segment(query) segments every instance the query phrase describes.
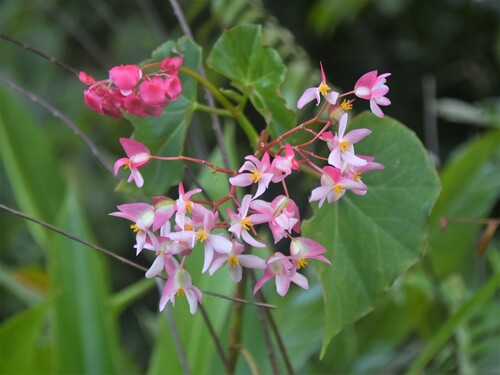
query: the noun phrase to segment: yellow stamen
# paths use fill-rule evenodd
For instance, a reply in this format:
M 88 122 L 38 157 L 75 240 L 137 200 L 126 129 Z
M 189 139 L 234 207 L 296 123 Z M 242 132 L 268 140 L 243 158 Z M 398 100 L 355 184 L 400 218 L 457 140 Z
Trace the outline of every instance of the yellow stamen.
M 300 269 L 306 266 L 307 264 L 308 266 L 308 262 L 305 258 L 301 258 L 298 260 L 297 269 Z
M 130 161 L 127 161 L 124 165 L 124 170 L 128 169 L 130 166 Z
M 337 198 L 342 192 L 345 188 L 345 186 L 340 184 L 336 185 L 335 185 L 334 189 L 334 193 Z
M 349 148 L 349 142 L 346 140 L 339 142 L 339 145 L 342 152 L 346 152 Z
M 185 296 L 185 291 L 181 288 L 180 288 L 177 293 L 177 296 Z
M 327 95 L 330 90 L 330 87 L 324 83 L 322 82 L 318 88 L 319 92 L 324 96 Z
M 235 255 L 231 255 L 228 259 L 228 263 L 230 267 L 235 268 L 239 263 L 238 259 Z
M 130 227 L 133 231 L 134 233 L 141 234 L 142 232 L 142 231 L 136 224 L 132 224 L 131 226 L 130 224 Z
M 351 110 L 353 106 L 352 107 L 352 102 L 347 100 L 348 99 L 344 99 L 342 103 L 341 102 L 341 107 L 346 111 L 347 111 Z
M 256 170 L 250 170 L 251 174 L 251 176 L 249 178 L 251 182 L 257 183 L 260 179 L 261 177 L 258 171 Z
M 248 230 L 253 226 L 252 219 L 250 218 L 245 217 L 244 219 L 243 217 L 241 224 L 243 229 Z
M 184 229 L 185 230 L 193 230 L 193 227 L 191 225 L 187 224 L 185 224 Z
M 196 234 L 196 240 L 200 240 L 198 241 L 203 242 L 207 239 L 207 235 L 205 230 L 198 230 Z
M 359 182 L 361 179 L 361 173 L 357 172 L 354 172 L 354 174 L 352 178 L 353 181 Z
M 192 203 L 191 201 L 186 201 L 188 202 L 185 202 L 186 209 L 190 214 L 192 210 Z

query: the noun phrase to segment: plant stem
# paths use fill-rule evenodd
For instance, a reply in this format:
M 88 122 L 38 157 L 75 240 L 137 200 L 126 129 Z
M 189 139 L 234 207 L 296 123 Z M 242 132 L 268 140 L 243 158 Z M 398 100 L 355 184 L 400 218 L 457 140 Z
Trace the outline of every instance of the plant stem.
M 193 105 L 193 109 L 194 111 L 198 110 L 207 113 L 218 115 L 219 116 L 230 117 L 233 115 L 227 110 L 226 110 L 205 105 L 202 104 L 194 101 Z
M 238 303 L 234 303 L 232 309 L 232 316 L 233 320 L 230 329 L 230 336 L 228 346 L 228 359 L 227 366 L 228 374 L 233 375 L 235 371 L 237 360 L 240 353 L 241 345 L 241 336 L 243 324 L 243 305 Z M 242 298 L 244 289 L 246 282 L 246 277 L 243 277 L 241 281 L 237 285 L 234 293 L 234 297 L 238 298 Z

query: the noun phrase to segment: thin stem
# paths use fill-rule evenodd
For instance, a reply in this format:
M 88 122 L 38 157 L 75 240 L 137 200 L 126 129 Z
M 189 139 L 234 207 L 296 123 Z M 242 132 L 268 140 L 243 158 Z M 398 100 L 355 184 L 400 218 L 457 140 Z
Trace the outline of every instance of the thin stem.
M 83 141 L 88 147 L 93 155 L 98 161 L 109 173 L 113 174 L 113 167 L 101 153 L 98 148 L 89 137 L 82 132 L 76 124 L 69 119 L 69 118 L 54 107 L 35 94 L 27 90 L 16 84 L 16 83 L 5 77 L 0 75 L 0 80 L 10 87 L 16 90 L 27 97 L 34 102 L 40 105 L 50 112 L 55 117 L 59 119 L 76 135 L 83 140 Z
M 78 76 L 79 72 L 77 69 L 73 68 L 66 64 L 62 62 L 27 44 L 11 36 L 0 32 L 0 38 L 1 38 L 17 45 L 29 51 L 34 53 L 51 62 L 76 75 Z
M 147 273 L 148 269 L 136 263 L 118 255 L 110 250 L 91 243 L 77 237 L 53 225 L 19 211 L 0 203 L 0 209 L 8 212 L 12 214 L 33 222 L 47 228 L 68 238 L 107 255 L 123 263 Z M 254 302 L 239 298 L 235 298 L 217 293 L 206 291 L 201 291 L 205 294 L 228 300 L 267 308 L 276 308 L 276 306 L 271 304 Z M 162 280 L 167 280 L 166 276 L 160 275 L 156 276 Z
M 209 106 L 196 102 L 194 102 L 193 105 L 193 109 L 194 111 L 198 110 L 207 113 L 214 114 L 220 116 L 228 117 L 232 117 L 232 114 L 227 110 L 216 108 Z
M 180 160 L 184 161 L 189 161 L 201 164 L 209 167 L 215 172 L 219 172 L 227 174 L 233 176 L 237 174 L 237 172 L 223 168 L 218 167 L 211 163 L 202 159 L 200 159 L 184 156 L 180 156 L 166 157 L 156 156 L 152 155 L 151 158 L 154 159 L 166 161 L 176 161 Z
M 202 305 L 198 305 L 199 311 L 200 311 L 208 329 L 211 336 L 213 338 L 216 349 L 223 363 L 227 370 L 229 369 L 228 364 L 227 358 L 221 343 L 211 323 L 205 310 Z
M 240 348 L 240 353 L 245 360 L 249 367 L 252 375 L 260 375 L 260 373 L 256 362 L 250 352 L 243 347 Z
M 228 346 L 228 352 L 227 370 L 230 375 L 234 374 L 237 361 L 238 357 L 240 353 L 241 345 L 241 338 L 243 323 L 243 314 L 244 312 L 242 304 L 234 303 L 232 309 L 232 317 L 233 319 L 230 330 L 230 336 Z M 246 281 L 246 277 L 243 277 L 241 281 L 237 284 L 235 292 L 233 297 L 242 297 Z

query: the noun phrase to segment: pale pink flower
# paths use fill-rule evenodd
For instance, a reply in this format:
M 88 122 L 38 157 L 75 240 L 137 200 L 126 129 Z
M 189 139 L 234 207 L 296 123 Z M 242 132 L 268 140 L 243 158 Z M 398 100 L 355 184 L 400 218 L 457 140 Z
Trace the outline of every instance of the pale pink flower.
M 128 182 L 134 181 L 139 188 L 143 186 L 144 182 L 143 178 L 139 170 L 139 168 L 143 167 L 149 163 L 151 159 L 151 154 L 148 148 L 141 143 L 132 139 L 124 138 L 120 138 L 120 142 L 126 153 L 129 158 L 122 158 L 116 161 L 114 165 L 114 173 L 116 176 L 120 168 L 124 165 L 124 169 L 130 169 L 131 174 L 127 181 Z
M 302 237 L 297 237 L 291 239 L 290 249 L 291 259 L 298 269 L 305 267 L 308 263 L 307 259 L 315 259 L 326 263 L 331 265 L 331 261 L 321 255 L 326 252 L 326 248 L 316 241 L 308 238 Z
M 285 156 L 276 155 L 271 165 L 271 170 L 273 174 L 272 182 L 276 183 L 284 180 L 287 176 L 291 174 L 292 170 L 299 170 L 299 164 L 295 156 L 293 148 L 290 144 L 286 144 L 285 149 Z
M 274 277 L 275 279 L 277 293 L 281 296 L 285 296 L 289 289 L 290 283 L 292 282 L 304 289 L 308 289 L 308 282 L 306 277 L 296 272 L 296 269 L 290 260 L 280 252 L 275 252 L 272 257 L 267 260 L 266 267 L 263 277 L 257 281 L 253 291 L 254 294 L 268 281 Z
M 152 199 L 154 210 L 154 214 L 153 231 L 156 231 L 162 227 L 172 217 L 175 212 L 175 201 L 167 197 L 162 196 L 152 197 Z
M 228 231 L 233 233 L 238 239 L 241 238 L 247 243 L 252 246 L 261 248 L 266 246 L 256 240 L 250 235 L 248 231 L 253 227 L 253 220 L 252 216 L 247 217 L 249 208 L 249 205 L 252 198 L 251 195 L 245 195 L 243 199 L 240 207 L 238 210 L 238 214 L 234 213 L 231 209 L 227 208 L 227 213 L 230 218 L 231 222 L 231 226 L 229 227 Z
M 261 258 L 257 256 L 248 254 L 242 254 L 244 250 L 244 245 L 233 239 L 232 244 L 233 244 L 231 252 L 227 254 L 216 254 L 209 269 L 210 276 L 211 275 L 225 264 L 227 263 L 232 280 L 235 282 L 241 281 L 242 275 L 242 267 L 254 269 L 266 269 L 266 262 Z
M 169 237 L 151 235 L 145 242 L 144 249 L 153 251 L 156 253 L 156 257 L 154 261 L 148 270 L 145 275 L 146 278 L 152 278 L 158 275 L 166 268 L 168 263 L 173 261 L 172 255 L 181 253 L 187 249 L 186 247 L 180 244 L 173 241 Z
M 292 229 L 296 232 L 300 232 L 300 223 L 299 210 L 294 201 L 281 194 L 270 203 L 262 200 L 255 200 L 250 203 L 250 208 L 257 212 L 251 216 L 254 224 L 268 223 L 270 229 L 273 235 L 275 243 L 281 240 L 285 236 L 285 232 L 291 233 Z
M 361 178 L 362 174 L 372 170 L 381 170 L 385 168 L 382 164 L 373 161 L 374 157 L 369 156 L 357 155 L 359 157 L 367 161 L 367 165 L 356 167 L 350 167 L 346 173 L 345 177 L 349 178 L 354 181 L 361 183 L 364 187 L 364 189 L 350 189 L 354 194 L 361 195 L 366 195 L 368 187 L 362 182 Z
M 328 163 L 342 171 L 348 166 L 354 166 L 356 167 L 366 165 L 367 161 L 355 155 L 353 145 L 372 133 L 369 129 L 355 129 L 344 135 L 346 129 L 348 114 L 346 113 L 340 118 L 339 125 L 339 130 L 338 135 L 334 137 L 333 142 L 329 143 L 330 141 L 325 134 L 324 139 L 326 138 L 327 144 L 331 145 L 332 148 L 328 158 Z
M 386 79 L 392 73 L 384 73 L 377 77 L 378 71 L 374 70 L 365 74 L 359 78 L 355 85 L 354 90 L 355 95 L 363 99 L 370 101 L 370 110 L 377 116 L 383 119 L 384 115 L 379 106 L 387 106 L 391 104 L 390 100 L 385 96 L 389 90 L 389 86 L 385 85 Z
M 322 80 L 318 87 L 313 87 L 306 89 L 302 95 L 299 99 L 296 106 L 300 109 L 306 104 L 315 99 L 316 99 L 317 103 L 316 105 L 319 105 L 322 94 L 330 104 L 335 104 L 338 98 L 339 93 L 331 91 L 330 87 L 326 84 L 326 77 L 321 63 L 320 61 L 320 65 Z
M 323 169 L 323 173 L 321 177 L 321 186 L 312 190 L 311 196 L 308 202 L 319 201 L 319 207 L 321 207 L 326 198 L 330 204 L 337 201 L 345 194 L 346 190 L 358 189 L 359 190 L 366 189 L 366 185 L 363 184 L 342 176 L 339 169 L 329 166 L 325 166 Z
M 251 185 L 255 183 L 258 185 L 254 198 L 261 196 L 268 187 L 273 175 L 271 168 L 270 157 L 266 151 L 260 161 L 255 156 L 251 155 L 245 157 L 246 161 L 240 169 L 238 175 L 229 179 L 230 183 L 235 186 L 244 187 Z M 248 171 L 248 173 L 241 173 L 244 171 Z
M 166 269 L 169 277 L 164 287 L 159 305 L 159 310 L 162 312 L 169 300 L 174 306 L 175 302 L 175 296 L 185 296 L 188 302 L 191 315 L 196 312 L 198 304 L 202 304 L 202 293 L 197 287 L 193 286 L 191 277 L 188 271 L 178 265 L 179 264 L 172 257 L 173 261 Z
M 179 215 L 182 221 L 186 213 L 191 213 L 192 211 L 197 209 L 199 205 L 195 203 L 190 200 L 191 196 L 202 191 L 202 189 L 195 189 L 185 192 L 184 187 L 182 182 L 180 182 L 178 188 L 179 198 L 176 200 L 175 205 L 178 217 Z

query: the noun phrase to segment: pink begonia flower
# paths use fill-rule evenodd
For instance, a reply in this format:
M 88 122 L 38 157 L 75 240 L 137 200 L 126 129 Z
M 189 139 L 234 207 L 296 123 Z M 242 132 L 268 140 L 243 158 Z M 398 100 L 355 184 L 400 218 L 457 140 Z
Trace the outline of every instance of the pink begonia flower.
M 128 94 L 123 101 L 123 105 L 126 112 L 140 117 L 145 117 L 147 114 L 146 110 L 146 106 L 143 100 L 137 95 L 133 93 Z
M 209 269 L 209 274 L 212 275 L 227 262 L 231 278 L 235 282 L 239 282 L 242 278 L 242 267 L 254 269 L 266 269 L 266 264 L 264 260 L 257 256 L 248 254 L 242 254 L 244 250 L 244 245 L 234 240 L 232 242 L 232 249 L 230 253 L 226 254 L 216 254 Z
M 156 77 L 150 80 L 144 80 L 139 87 L 139 95 L 144 102 L 149 106 L 155 107 L 160 106 L 166 103 L 166 87 L 165 82 L 160 78 Z
M 176 100 L 179 97 L 182 92 L 182 85 L 181 81 L 177 75 L 173 75 L 167 78 L 166 78 L 164 82 L 164 86 L 165 94 L 168 99 L 172 101 Z
M 177 56 L 170 58 L 171 57 L 166 57 L 160 64 L 161 70 L 165 71 L 166 73 L 175 75 L 177 74 L 180 67 L 182 66 L 183 62 L 183 57 L 179 56 Z
M 194 203 L 190 200 L 191 196 L 202 191 L 202 189 L 195 189 L 185 192 L 184 187 L 182 182 L 180 182 L 178 187 L 178 191 L 179 197 L 175 203 L 176 207 L 177 215 L 181 217 L 185 216 L 186 212 L 191 213 L 193 209 L 197 210 L 198 204 Z
M 247 243 L 252 246 L 260 248 L 265 247 L 265 245 L 259 242 L 252 237 L 248 232 L 253 226 L 253 220 L 252 216 L 247 217 L 249 208 L 249 205 L 252 198 L 251 195 L 245 195 L 238 210 L 238 214 L 234 213 L 231 209 L 227 208 L 227 213 L 230 218 L 231 222 L 231 226 L 229 227 L 228 231 L 233 233 L 238 239 L 241 238 Z
M 162 227 L 172 217 L 176 210 L 175 205 L 175 201 L 167 197 L 162 196 L 152 197 L 152 199 L 154 210 L 154 214 L 153 231 L 156 231 Z
M 366 185 L 363 184 L 342 176 L 339 169 L 329 166 L 325 166 L 323 169 L 323 173 L 321 177 L 321 186 L 312 190 L 311 196 L 308 202 L 319 201 L 319 207 L 321 207 L 325 199 L 327 199 L 329 204 L 337 201 L 345 194 L 346 190 L 358 189 L 359 190 L 366 189 Z
M 298 269 L 305 267 L 308 263 L 307 259 L 315 259 L 326 263 L 331 265 L 331 261 L 321 255 L 326 252 L 326 248 L 316 241 L 308 238 L 302 237 L 297 237 L 291 239 L 290 249 L 291 259 Z
M 188 271 L 180 267 L 173 257 L 170 265 L 165 267 L 169 276 L 163 290 L 159 305 L 159 309 L 161 312 L 169 301 L 175 306 L 175 296 L 185 296 L 188 302 L 191 315 L 196 312 L 198 304 L 202 304 L 202 293 L 197 287 L 193 286 L 191 277 Z
M 275 244 L 285 236 L 285 232 L 291 233 L 292 229 L 296 232 L 300 232 L 300 223 L 299 210 L 294 201 L 281 194 L 270 203 L 262 200 L 255 200 L 250 203 L 250 207 L 257 212 L 251 216 L 254 224 L 268 223 L 270 229 L 273 235 Z
M 350 189 L 354 194 L 361 195 L 366 195 L 368 187 L 361 181 L 361 176 L 362 174 L 372 170 L 383 170 L 385 167 L 381 164 L 373 161 L 374 157 L 369 156 L 357 155 L 359 157 L 367 161 L 367 164 L 363 166 L 349 168 L 346 174 L 346 177 L 354 181 L 361 183 L 365 188 L 363 189 Z
M 142 72 L 140 68 L 134 65 L 121 65 L 112 68 L 109 72 L 109 76 L 111 81 L 121 90 L 123 95 L 127 96 L 126 95 L 130 94 L 137 84 L 142 77 Z
M 96 81 L 93 77 L 82 71 L 80 71 L 79 76 L 79 80 L 84 84 L 88 86 L 92 85 L 92 84 L 96 83 Z
M 254 294 L 269 280 L 275 276 L 275 280 L 277 293 L 281 296 L 285 296 L 289 289 L 290 283 L 292 282 L 304 289 L 308 289 L 308 281 L 306 277 L 296 272 L 296 269 L 290 260 L 280 252 L 275 252 L 272 257 L 267 260 L 266 267 L 263 277 L 259 280 L 257 282 L 252 293 Z
M 273 175 L 271 168 L 270 158 L 269 154 L 265 152 L 260 162 L 255 156 L 251 155 L 244 158 L 247 160 L 239 170 L 239 174 L 237 176 L 229 178 L 230 183 L 235 186 L 244 187 L 248 186 L 254 183 L 258 184 L 257 190 L 253 198 L 255 198 L 261 195 L 268 187 Z M 250 173 L 241 173 L 244 171 L 248 171 Z
M 292 170 L 299 170 L 299 164 L 295 156 L 293 148 L 290 144 L 286 144 L 285 149 L 285 156 L 276 155 L 271 165 L 271 170 L 273 174 L 272 182 L 276 183 L 284 180 L 287 176 L 291 174 Z
M 338 98 L 339 93 L 331 91 L 330 87 L 326 84 L 326 77 L 321 63 L 320 61 L 320 65 L 322 80 L 318 87 L 313 87 L 306 89 L 298 101 L 297 104 L 298 109 L 300 109 L 306 104 L 315 99 L 316 99 L 317 103 L 316 105 L 319 105 L 322 94 L 330 104 L 335 104 Z
M 367 161 L 355 155 L 353 145 L 371 133 L 370 129 L 355 129 L 344 135 L 346 129 L 348 114 L 346 113 L 340 118 L 339 125 L 339 131 L 337 136 L 333 140 L 331 146 L 333 146 L 328 158 L 328 163 L 336 168 L 340 169 L 342 172 L 348 166 L 362 166 L 367 164 Z M 329 142 L 327 139 L 327 145 Z
M 386 79 L 392 73 L 384 73 L 377 77 L 378 71 L 374 70 L 365 74 L 359 78 L 355 85 L 354 90 L 355 95 L 363 99 L 370 101 L 370 109 L 377 117 L 383 118 L 384 114 L 379 106 L 387 106 L 391 104 L 391 101 L 387 98 L 385 96 L 389 90 L 389 86 L 385 85 Z
M 148 270 L 145 275 L 146 278 L 152 278 L 158 275 L 166 268 L 168 263 L 173 261 L 172 255 L 181 253 L 186 250 L 186 247 L 182 245 L 171 240 L 170 238 L 162 236 L 150 236 L 145 242 L 144 249 L 153 251 L 156 253 L 156 257 L 154 261 Z
M 124 97 L 119 90 L 115 88 L 110 88 L 98 87 L 94 89 L 90 88 L 84 91 L 84 101 L 87 106 L 93 110 L 99 113 L 104 115 L 108 115 L 114 118 L 121 118 L 122 116 L 120 109 L 122 106 Z
M 138 141 L 126 138 L 120 138 L 120 142 L 126 153 L 129 158 L 122 158 L 116 161 L 114 165 L 114 172 L 115 176 L 123 165 L 126 170 L 129 167 L 131 174 L 127 181 L 128 182 L 134 181 L 139 188 L 143 186 L 144 181 L 139 169 L 149 163 L 151 159 L 151 154 L 148 148 Z
M 135 203 L 118 205 L 119 212 L 110 213 L 109 215 L 127 219 L 133 222 L 130 229 L 133 229 L 136 234 L 136 243 L 137 255 L 141 252 L 143 247 L 144 247 L 149 229 L 154 222 L 155 214 L 154 207 L 146 203 Z

